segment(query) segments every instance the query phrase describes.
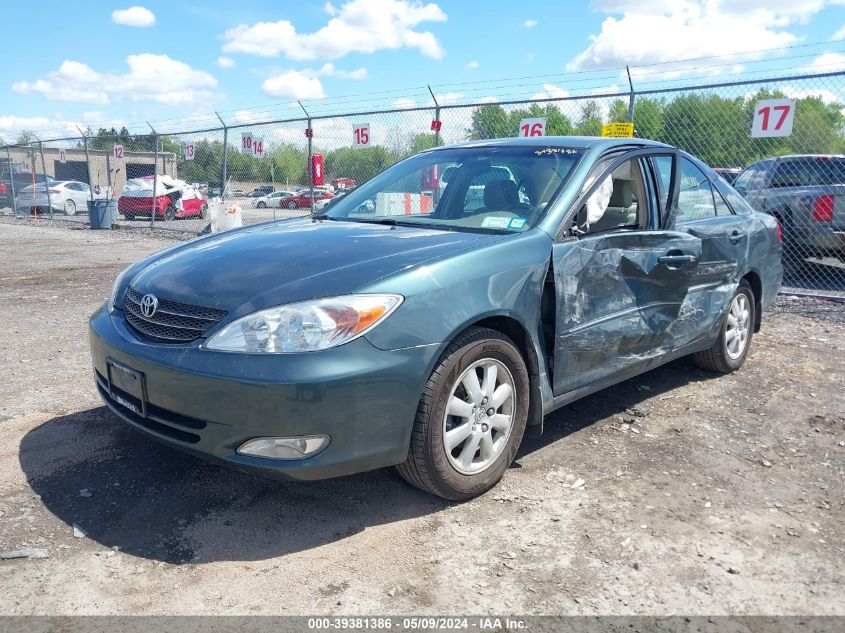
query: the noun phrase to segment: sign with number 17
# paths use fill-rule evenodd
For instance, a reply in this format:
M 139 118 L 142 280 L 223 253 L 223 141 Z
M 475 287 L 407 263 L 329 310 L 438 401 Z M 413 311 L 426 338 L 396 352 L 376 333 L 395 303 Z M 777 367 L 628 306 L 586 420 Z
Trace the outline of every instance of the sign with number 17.
M 795 109 L 795 101 L 791 99 L 770 99 L 758 101 L 755 105 L 752 124 L 751 137 L 756 138 L 784 137 L 791 135 L 792 131 Z

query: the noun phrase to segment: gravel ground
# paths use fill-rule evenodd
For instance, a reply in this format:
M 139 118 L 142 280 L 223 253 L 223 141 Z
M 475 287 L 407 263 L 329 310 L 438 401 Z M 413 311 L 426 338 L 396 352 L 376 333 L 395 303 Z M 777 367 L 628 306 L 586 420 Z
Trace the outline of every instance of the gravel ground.
M 766 316 L 745 368 L 731 376 L 715 377 L 682 360 L 579 401 L 548 417 L 543 439 L 527 439 L 516 462 L 496 490 L 465 504 L 450 504 L 409 487 L 389 469 L 317 483 L 279 483 L 230 472 L 159 445 L 130 430 L 99 404 L 91 376 L 86 337 L 86 317 L 103 301 L 117 272 L 130 262 L 173 242 L 148 232 L 72 230 L 0 219 L 0 394 L 0 553 L 30 547 L 45 558 L 0 559 L 0 614 L 309 614 L 313 613 L 724 614 L 845 614 L 845 352 L 845 303 L 783 297 Z

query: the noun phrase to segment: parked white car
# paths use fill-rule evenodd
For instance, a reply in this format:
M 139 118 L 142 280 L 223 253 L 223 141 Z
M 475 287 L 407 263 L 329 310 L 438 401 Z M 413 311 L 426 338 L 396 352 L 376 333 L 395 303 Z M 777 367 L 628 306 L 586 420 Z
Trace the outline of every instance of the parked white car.
M 53 211 L 72 216 L 82 212 L 87 213 L 87 203 L 91 198 L 91 190 L 88 184 L 77 181 L 54 181 L 49 184 L 49 197 L 48 191 L 44 184 L 36 184 L 34 189 L 31 185 L 22 189 L 16 198 L 17 208 L 38 208 L 45 211 L 51 206 Z M 102 197 L 102 193 L 93 195 L 96 200 Z
M 281 199 L 292 196 L 297 194 L 290 191 L 276 191 L 267 195 L 252 199 L 250 204 L 254 208 L 278 207 Z

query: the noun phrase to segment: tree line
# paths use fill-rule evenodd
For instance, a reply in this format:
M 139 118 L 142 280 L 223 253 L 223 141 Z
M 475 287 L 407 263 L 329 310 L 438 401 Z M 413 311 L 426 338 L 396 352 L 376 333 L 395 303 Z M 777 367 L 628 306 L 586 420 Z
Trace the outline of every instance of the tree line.
M 760 90 L 753 94 L 731 98 L 712 93 L 682 93 L 672 97 L 637 97 L 633 109 L 635 136 L 667 143 L 690 152 L 714 167 L 743 167 L 762 158 L 793 153 L 845 153 L 845 117 L 843 104 L 824 100 L 821 96 L 807 96 L 797 99 L 792 136 L 779 138 L 751 139 L 750 132 L 756 101 L 784 97 L 783 92 Z M 542 104 L 534 103 L 522 108 L 507 109 L 499 104 L 487 104 L 473 109 L 468 128 L 460 135 L 468 140 L 515 137 L 521 118 L 546 117 L 546 135 L 599 136 L 604 122 L 628 121 L 628 102 L 622 99 L 614 99 L 605 110 L 597 100 L 584 100 Z M 428 132 L 414 132 L 401 125 L 385 130 L 383 143 L 365 148 L 342 147 L 333 149 L 322 149 L 318 138 L 314 139 L 314 153 L 323 154 L 326 180 L 345 176 L 363 182 L 401 159 L 435 146 L 435 134 Z M 227 159 L 227 173 L 234 181 L 275 183 L 282 186 L 308 183 L 307 153 L 303 147 L 287 143 L 272 144 L 266 142 L 264 156 L 258 159 L 240 152 L 230 144 Z M 195 140 L 195 158 L 189 161 L 184 159 L 184 145 L 178 137 L 161 135 L 159 150 L 176 154 L 179 177 L 190 182 L 220 184 L 223 159 L 223 141 L 216 139 Z M 117 142 L 128 152 L 153 152 L 155 141 L 153 135 L 134 135 L 124 128 L 87 130 L 91 149 L 111 150 Z M 28 142 L 34 139 L 30 132 L 22 132 L 18 142 Z

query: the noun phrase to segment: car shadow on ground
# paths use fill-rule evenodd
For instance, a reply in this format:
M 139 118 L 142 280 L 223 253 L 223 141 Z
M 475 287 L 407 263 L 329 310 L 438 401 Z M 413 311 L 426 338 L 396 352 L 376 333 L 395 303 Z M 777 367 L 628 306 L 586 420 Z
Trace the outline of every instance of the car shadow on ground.
M 405 483 L 391 468 L 328 481 L 308 482 L 284 482 L 268 480 L 213 465 L 153 441 L 124 424 L 104 406 L 51 419 L 28 433 L 21 442 L 20 462 L 29 484 L 49 511 L 69 526 L 77 525 L 103 547 L 117 547 L 126 554 L 173 563 L 200 563 L 223 560 L 262 560 L 311 549 L 355 535 L 369 527 L 433 514 L 449 506 L 448 502 L 418 490 Z M 644 399 L 687 383 L 710 378 L 684 359 L 571 404 L 547 417 L 542 438 L 525 438 L 518 459 L 609 416 L 639 407 Z

